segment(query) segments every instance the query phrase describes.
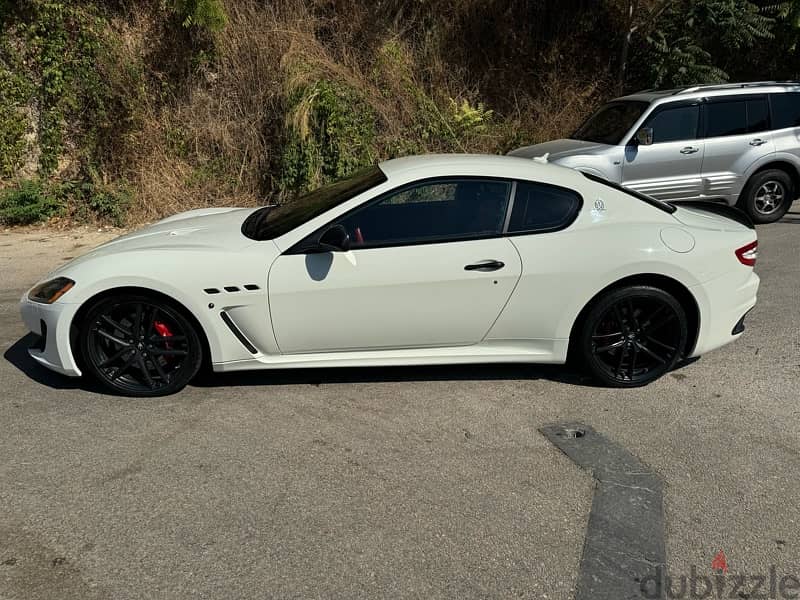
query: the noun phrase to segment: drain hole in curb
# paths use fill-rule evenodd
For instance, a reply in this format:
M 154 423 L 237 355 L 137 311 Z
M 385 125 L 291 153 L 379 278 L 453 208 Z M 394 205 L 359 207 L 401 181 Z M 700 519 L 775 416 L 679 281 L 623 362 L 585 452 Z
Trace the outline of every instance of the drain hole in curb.
M 570 439 L 574 439 L 581 438 L 585 436 L 585 430 L 577 428 L 564 428 L 561 433 L 561 436 Z

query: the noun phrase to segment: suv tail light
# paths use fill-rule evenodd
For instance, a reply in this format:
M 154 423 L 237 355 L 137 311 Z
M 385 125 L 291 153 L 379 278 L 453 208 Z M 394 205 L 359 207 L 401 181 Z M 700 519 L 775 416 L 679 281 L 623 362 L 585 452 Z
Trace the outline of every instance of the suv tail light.
M 740 248 L 735 251 L 736 256 L 740 263 L 747 266 L 755 266 L 758 254 L 758 242 L 757 240 Z

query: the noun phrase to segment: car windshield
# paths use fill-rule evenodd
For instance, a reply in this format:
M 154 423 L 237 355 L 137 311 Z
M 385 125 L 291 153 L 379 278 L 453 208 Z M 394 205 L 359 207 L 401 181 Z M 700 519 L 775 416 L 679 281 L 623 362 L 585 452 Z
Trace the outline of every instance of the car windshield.
M 249 238 L 256 240 L 264 240 L 273 239 L 318 216 L 332 208 L 386 181 L 387 177 L 379 167 L 375 166 L 358 173 L 350 178 L 327 185 L 283 204 L 266 206 L 253 212 L 242 225 L 242 233 Z
M 641 101 L 616 101 L 603 106 L 597 111 L 574 132 L 571 139 L 614 145 L 620 144 L 647 107 L 649 103 Z

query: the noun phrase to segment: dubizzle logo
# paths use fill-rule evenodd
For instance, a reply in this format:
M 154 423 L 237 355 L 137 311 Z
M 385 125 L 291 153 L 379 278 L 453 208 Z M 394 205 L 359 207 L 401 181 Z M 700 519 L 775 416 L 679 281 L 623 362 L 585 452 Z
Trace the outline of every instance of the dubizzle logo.
M 720 550 L 715 556 L 711 563 L 711 567 L 714 572 L 719 573 L 727 574 L 728 569 L 726 556 L 723 550 Z
M 735 573 L 728 574 L 729 566 L 726 554 L 721 548 L 711 561 L 711 575 L 700 574 L 696 565 L 691 566 L 689 575 L 667 575 L 661 566 L 656 568 L 656 573 L 643 579 L 640 588 L 643 598 L 655 600 L 667 599 L 696 599 L 727 598 L 736 599 L 747 598 L 777 600 L 800 599 L 800 579 L 797 575 L 785 574 L 779 577 L 775 565 L 770 566 L 768 573 L 755 575 Z

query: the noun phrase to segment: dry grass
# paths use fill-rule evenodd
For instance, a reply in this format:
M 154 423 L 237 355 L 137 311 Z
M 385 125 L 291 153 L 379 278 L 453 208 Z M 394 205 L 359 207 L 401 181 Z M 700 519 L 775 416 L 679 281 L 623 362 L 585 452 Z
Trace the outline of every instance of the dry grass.
M 229 24 L 215 39 L 216 59 L 193 69 L 183 86 L 165 98 L 157 98 L 158 85 L 168 76 L 152 69 L 147 73 L 149 90 L 140 107 L 140 125 L 128 141 L 120 172 L 133 184 L 137 199 L 129 216 L 132 223 L 148 222 L 175 212 L 203 206 L 257 205 L 277 190 L 275 179 L 287 128 L 304 128 L 302 107 L 289 107 L 291 93 L 321 78 L 332 79 L 358 91 L 378 117 L 375 155 L 382 159 L 395 152 L 400 141 L 425 118 L 435 120 L 449 109 L 451 99 L 476 106 L 486 97 L 498 96 L 491 88 L 492 76 L 454 65 L 451 48 L 457 13 L 481 10 L 478 0 L 462 0 L 455 5 L 433 1 L 426 12 L 412 3 L 389 2 L 378 19 L 373 5 L 357 0 L 303 2 L 299 0 L 226 0 Z M 515 146 L 563 136 L 581 121 L 606 90 L 601 78 L 586 84 L 578 70 L 553 59 L 535 85 L 524 87 L 516 76 L 517 85 L 504 94 L 504 106 L 487 105 L 494 113 L 490 127 L 464 135 L 454 132 L 443 139 L 416 139 L 413 147 L 428 151 L 504 152 Z M 160 35 L 157 23 L 143 11 L 132 11 L 128 19 L 118 18 L 113 25 L 121 41 L 120 58 L 134 64 L 152 51 L 147 46 Z M 441 25 L 438 30 L 430 26 L 431 10 Z M 514 74 L 505 73 L 496 81 L 515 81 Z M 429 107 L 424 115 L 420 109 L 421 102 Z

